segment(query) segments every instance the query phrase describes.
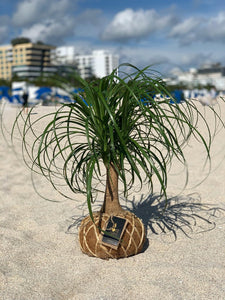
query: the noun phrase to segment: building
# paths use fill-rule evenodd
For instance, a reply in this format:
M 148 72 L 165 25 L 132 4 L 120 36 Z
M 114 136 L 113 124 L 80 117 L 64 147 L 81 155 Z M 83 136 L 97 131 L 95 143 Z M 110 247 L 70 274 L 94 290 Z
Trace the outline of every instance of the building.
M 32 79 L 38 77 L 43 74 L 51 74 L 57 71 L 57 68 L 51 64 L 51 51 L 56 47 L 47 45 L 40 43 L 33 43 L 29 42 L 25 43 L 13 45 L 0 46 L 0 78 L 3 79 L 10 80 L 14 76 Z
M 92 52 L 93 57 L 93 61 L 92 65 L 93 69 L 93 72 L 95 76 L 100 78 L 109 75 L 114 69 L 118 68 L 119 62 L 119 57 L 118 55 L 114 55 L 108 51 L 102 50 L 96 50 Z
M 42 75 L 47 75 L 55 73 L 62 74 L 76 72 L 83 78 L 89 78 L 94 76 L 98 78 L 101 78 L 110 74 L 113 70 L 117 68 L 119 64 L 119 56 L 105 50 L 98 50 L 92 51 L 92 53 L 87 55 L 83 54 L 79 54 L 74 46 L 69 46 L 57 47 L 46 45 L 42 43 L 36 43 L 27 42 L 23 43 L 20 43 L 13 45 L 0 46 L 0 78 L 3 79 L 10 80 L 13 76 L 17 77 L 33 79 Z
M 53 57 L 52 61 L 56 64 L 65 64 L 72 65 L 76 68 L 77 67 L 79 74 L 82 78 L 86 78 L 94 76 L 98 78 L 101 78 L 110 74 L 113 70 L 117 68 L 119 64 L 119 56 L 115 55 L 108 51 L 104 50 L 95 50 L 90 54 L 86 54 L 88 55 L 82 54 L 82 55 L 77 52 L 75 47 L 71 46 L 65 46 L 63 47 L 57 47 L 53 53 Z
M 62 46 L 54 49 L 51 53 L 51 58 L 54 64 L 60 64 L 58 65 L 64 64 L 62 65 L 68 64 L 72 64 L 70 65 L 76 64 L 76 55 L 77 55 L 75 47 L 71 46 Z
M 166 80 L 170 84 L 183 84 L 190 88 L 194 88 L 200 86 L 206 86 L 208 85 L 213 86 L 219 91 L 224 91 L 225 89 L 225 67 L 224 67 L 219 63 L 215 64 L 206 64 L 197 69 L 198 68 L 191 68 L 187 71 L 175 70 L 177 71 L 173 73 L 173 77 L 172 77 Z
M 104 50 L 94 50 L 91 55 L 77 55 L 76 58 L 77 64 L 80 71 L 81 77 L 84 71 L 84 75 L 88 74 L 88 70 L 92 74 L 90 75 L 100 78 L 104 77 L 110 74 L 114 69 L 118 68 L 119 64 L 119 56 L 115 55 L 108 51 Z
M 12 46 L 8 46 L 8 45 L 6 46 L 0 46 L 0 78 L 3 79 L 7 80 L 11 79 L 12 73 L 12 63 L 13 59 Z

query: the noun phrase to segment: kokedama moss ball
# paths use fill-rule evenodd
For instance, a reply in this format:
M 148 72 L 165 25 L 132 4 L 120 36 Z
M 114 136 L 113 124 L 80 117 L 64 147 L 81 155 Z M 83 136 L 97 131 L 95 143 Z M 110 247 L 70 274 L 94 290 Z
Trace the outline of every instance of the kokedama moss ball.
M 99 228 L 105 228 L 108 221 L 110 217 L 110 215 L 103 213 L 98 212 L 93 214 L 94 220 L 94 224 L 90 216 L 85 217 L 82 221 L 79 230 L 79 239 L 82 252 L 90 256 L 96 257 L 104 259 L 115 258 L 123 258 L 134 255 L 142 251 L 146 236 L 144 226 L 141 220 L 137 216 L 130 212 L 125 212 L 114 216 L 124 218 L 128 221 L 125 229 L 120 243 L 117 249 L 113 249 L 112 247 L 101 244 L 101 238 L 102 236 Z

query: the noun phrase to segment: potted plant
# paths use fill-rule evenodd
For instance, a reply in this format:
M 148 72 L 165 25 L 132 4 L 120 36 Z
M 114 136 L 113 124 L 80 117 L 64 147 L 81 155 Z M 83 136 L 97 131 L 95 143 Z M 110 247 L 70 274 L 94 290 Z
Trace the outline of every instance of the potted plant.
M 116 69 L 110 75 L 96 81 L 88 82 L 79 78 L 82 88 L 82 93 L 73 95 L 74 103 L 63 104 L 55 111 L 32 120 L 32 113 L 30 112 L 24 121 L 24 128 L 22 132 L 24 149 L 32 163 L 31 168 L 40 171 L 56 189 L 60 191 L 59 179 L 64 180 L 69 188 L 75 193 L 85 193 L 90 214 L 84 218 L 80 225 L 79 234 L 80 245 L 83 252 L 89 255 L 104 258 L 116 258 L 125 257 L 136 254 L 142 250 L 145 239 L 145 230 L 142 222 L 135 215 L 121 207 L 119 199 L 119 188 L 122 188 L 125 197 L 132 186 L 138 183 L 141 189 L 143 184 L 148 184 L 149 192 L 153 192 L 153 175 L 157 179 L 161 187 L 160 194 L 166 198 L 167 178 L 168 168 L 174 155 L 185 165 L 185 159 L 183 148 L 192 135 L 203 143 L 209 159 L 210 145 L 198 130 L 196 124 L 202 116 L 195 105 L 191 102 L 177 104 L 175 99 L 171 105 L 171 95 L 167 92 L 164 82 L 148 68 L 141 70 L 129 65 L 132 71 L 119 77 Z M 105 187 L 103 203 L 100 211 L 92 213 L 92 205 L 99 190 L 97 183 L 102 181 L 105 177 Z M 34 134 L 34 128 L 37 124 L 42 123 L 46 116 L 49 120 L 41 134 Z M 117 221 L 123 223 L 121 228 L 117 228 Z M 34 138 L 30 146 L 30 137 L 32 133 Z M 15 124 L 19 123 L 17 117 Z M 119 231 L 119 236 L 114 234 Z M 160 93 L 160 97 L 155 96 Z

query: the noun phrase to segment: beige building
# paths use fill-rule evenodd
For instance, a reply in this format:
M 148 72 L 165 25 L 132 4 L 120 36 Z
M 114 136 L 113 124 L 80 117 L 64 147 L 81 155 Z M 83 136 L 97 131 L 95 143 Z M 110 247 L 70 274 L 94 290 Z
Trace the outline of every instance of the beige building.
M 32 79 L 37 77 L 44 73 L 45 74 L 54 73 L 58 69 L 51 65 L 51 51 L 56 47 L 43 44 L 35 44 L 30 42 L 21 44 L 0 46 L 0 78 L 3 79 L 10 80 L 14 74 L 19 77 Z

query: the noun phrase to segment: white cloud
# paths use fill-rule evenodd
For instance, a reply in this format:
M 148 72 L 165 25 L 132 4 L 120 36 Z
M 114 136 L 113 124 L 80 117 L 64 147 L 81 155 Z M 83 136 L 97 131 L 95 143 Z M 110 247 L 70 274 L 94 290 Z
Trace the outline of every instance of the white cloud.
M 207 24 L 208 31 L 206 35 L 206 39 L 208 36 L 208 39 L 213 41 L 218 40 L 225 42 L 225 10 L 224 12 L 220 12 L 216 17 L 212 17 L 212 18 L 208 20 L 208 26 Z
M 201 31 L 201 28 L 202 20 L 191 17 L 193 18 L 189 18 L 180 23 L 175 25 L 172 29 L 169 35 L 169 37 L 174 38 L 178 40 L 180 44 L 184 46 L 189 44 L 196 40 L 198 35 L 199 35 L 199 31 Z
M 161 15 L 153 9 L 151 10 L 145 10 L 141 9 L 136 11 L 132 9 L 128 8 L 122 11 L 121 11 L 115 15 L 111 23 L 105 29 L 101 36 L 102 40 L 109 40 L 113 41 L 126 42 L 129 40 L 140 40 L 146 38 L 155 32 L 159 37 L 163 33 L 167 33 L 167 39 L 169 38 L 176 39 L 180 45 L 187 45 L 195 42 L 199 42 L 203 43 L 208 42 L 212 42 L 225 43 L 225 11 L 221 11 L 215 16 L 207 17 L 200 14 L 198 16 L 194 16 L 178 21 L 178 17 L 177 19 L 172 12 L 166 16 Z
M 17 9 L 12 18 L 13 24 L 17 26 L 20 30 L 21 34 L 19 35 L 27 37 L 34 41 L 40 40 L 44 42 L 53 44 L 58 45 L 64 41 L 66 37 L 74 35 L 75 20 L 71 16 L 71 7 L 75 8 L 76 0 L 71 5 L 71 1 L 67 0 L 24 0 L 18 4 Z
M 32 26 L 28 29 L 23 30 L 21 35 L 29 38 L 33 40 L 33 41 L 37 41 L 40 40 L 46 43 L 57 45 L 61 44 L 66 36 L 73 34 L 73 29 L 74 27 L 73 20 L 66 18 L 62 18 L 63 27 L 62 24 L 54 20 L 50 20 L 42 23 L 37 23 Z
M 18 4 L 17 10 L 14 14 L 12 18 L 13 22 L 16 26 L 27 27 L 25 26 L 30 26 L 47 18 L 55 18 L 53 19 L 59 18 L 65 15 L 69 8 L 69 0 L 47 0 L 49 1 L 43 0 L 24 0 Z
M 102 35 L 102 40 L 112 40 L 125 41 L 131 39 L 140 39 L 149 35 L 157 30 L 161 30 L 174 23 L 175 20 L 173 16 L 159 16 L 155 10 L 145 10 L 141 9 L 137 11 L 129 8 L 116 14 L 114 18 L 104 31 Z
M 183 35 L 187 35 L 195 31 L 197 27 L 201 24 L 201 20 L 193 17 L 189 18 L 180 23 L 176 24 L 172 29 L 170 33 L 171 36 L 174 37 L 178 37 Z
M 220 12 L 217 16 L 209 18 L 201 17 L 192 17 L 187 19 L 180 23 L 175 25 L 171 30 L 169 34 L 169 37 L 177 39 L 181 45 L 186 45 L 195 42 L 214 42 L 225 43 L 225 12 Z

